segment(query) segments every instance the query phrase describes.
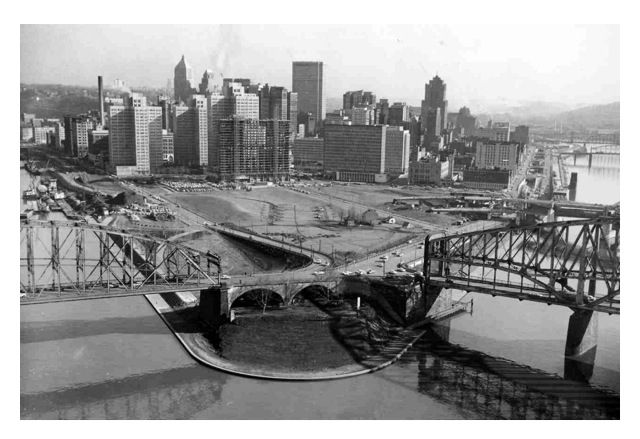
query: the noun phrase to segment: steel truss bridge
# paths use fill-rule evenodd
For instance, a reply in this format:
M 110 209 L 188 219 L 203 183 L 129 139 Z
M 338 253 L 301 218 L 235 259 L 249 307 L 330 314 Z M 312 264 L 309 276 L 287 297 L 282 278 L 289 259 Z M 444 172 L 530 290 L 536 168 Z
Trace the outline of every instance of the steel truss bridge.
M 505 227 L 451 235 L 439 234 L 426 237 L 423 269 L 427 288 L 449 288 L 564 306 L 578 309 L 620 314 L 620 266 L 619 260 L 620 226 L 619 215 L 582 220 L 548 223 L 522 227 Z M 174 242 L 149 235 L 133 234 L 121 229 L 79 223 L 30 221 L 21 223 L 21 252 L 20 275 L 21 303 L 34 303 L 185 291 L 199 291 L 220 284 L 220 258 L 217 254 L 196 250 Z M 339 275 L 335 270 L 330 270 L 326 276 Z M 322 279 L 308 279 L 312 283 L 322 283 Z
M 178 291 L 197 290 L 219 283 L 220 267 L 220 258 L 217 254 L 195 250 L 171 241 L 147 235 L 129 233 L 125 230 L 102 226 L 77 223 L 29 221 L 21 223 L 20 232 L 21 247 L 20 264 L 20 279 L 21 301 L 27 303 L 72 300 Z
M 447 236 L 443 234 L 428 236 L 425 241 L 424 275 L 427 287 L 457 289 L 550 304 L 562 305 L 577 309 L 606 312 L 612 314 L 620 314 L 620 266 L 619 255 L 620 233 L 620 220 L 617 216 L 583 220 L 546 223 L 525 227 L 506 227 Z

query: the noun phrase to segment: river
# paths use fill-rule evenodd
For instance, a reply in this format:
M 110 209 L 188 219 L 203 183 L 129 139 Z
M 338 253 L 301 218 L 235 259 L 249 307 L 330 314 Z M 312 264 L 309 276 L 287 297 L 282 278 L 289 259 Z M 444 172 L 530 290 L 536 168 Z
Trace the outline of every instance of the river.
M 451 325 L 450 341 L 494 355 L 508 358 L 521 363 L 563 376 L 565 340 L 570 309 L 562 307 L 550 307 L 545 304 L 529 302 L 516 302 L 512 299 L 499 298 L 473 293 L 474 311 L 472 316 L 466 315 L 454 320 Z M 578 181 L 574 201 L 594 203 L 607 203 L 612 204 L 620 200 L 620 179 L 619 156 L 593 155 L 591 168 L 588 167 L 588 156 L 579 156 L 573 166 L 573 160 L 568 160 L 567 173 L 578 172 Z M 598 345 L 595 366 L 591 383 L 619 391 L 620 325 L 619 316 L 602 314 L 598 315 Z
M 581 386 L 560 378 L 564 371 L 564 342 L 570 310 L 562 308 L 474 294 L 474 312 L 452 320 L 448 340 L 467 348 L 453 352 L 428 336 L 407 352 L 400 361 L 381 371 L 350 379 L 315 382 L 284 382 L 255 380 L 227 374 L 201 366 L 187 354 L 144 297 L 136 297 L 27 306 L 21 306 L 21 417 L 53 419 L 154 419 L 177 418 L 208 419 L 395 419 L 548 418 L 598 415 L 583 409 L 572 412 L 570 403 L 556 409 L 552 398 L 514 383 L 505 369 L 525 380 L 554 383 L 553 388 L 567 387 L 568 394 L 581 394 Z M 599 315 L 599 341 L 592 384 L 619 392 L 619 316 Z M 619 200 L 619 171 L 611 171 L 595 157 L 590 171 L 579 157 L 576 166 L 567 170 L 579 172 L 577 201 L 610 202 Z M 495 372 L 487 372 L 484 365 L 497 363 Z M 541 409 L 526 409 L 539 402 Z M 506 387 L 514 397 L 506 398 Z M 498 356 L 522 365 L 513 365 Z

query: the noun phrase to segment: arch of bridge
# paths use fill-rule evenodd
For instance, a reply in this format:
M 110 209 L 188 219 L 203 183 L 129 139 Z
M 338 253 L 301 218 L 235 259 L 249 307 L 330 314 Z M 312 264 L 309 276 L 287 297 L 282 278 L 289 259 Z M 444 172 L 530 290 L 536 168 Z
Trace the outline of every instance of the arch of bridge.
M 282 287 L 277 285 L 271 285 L 263 287 L 252 285 L 254 286 L 237 287 L 235 286 L 229 289 L 228 293 L 228 300 L 229 308 L 231 308 L 236 300 L 248 293 L 255 291 L 267 291 L 276 295 L 284 302 L 282 303 L 287 303 L 287 299 Z
M 332 287 L 331 283 L 327 282 L 308 282 L 310 283 L 299 284 L 294 288 L 289 291 L 288 297 L 287 304 L 292 304 L 295 297 L 303 291 L 309 288 L 316 287 L 321 288 L 325 290 L 332 291 Z

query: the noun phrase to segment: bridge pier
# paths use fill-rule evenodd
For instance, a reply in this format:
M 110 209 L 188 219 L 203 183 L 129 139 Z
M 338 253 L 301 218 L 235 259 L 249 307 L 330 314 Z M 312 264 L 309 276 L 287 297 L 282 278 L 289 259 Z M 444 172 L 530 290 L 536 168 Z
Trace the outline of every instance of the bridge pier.
M 569 320 L 568 328 L 565 347 L 565 378 L 580 381 L 587 381 L 592 377 L 597 347 L 597 314 L 590 310 L 583 310 L 575 309 Z
M 229 313 L 228 294 L 227 288 L 223 286 L 214 286 L 210 288 L 200 291 L 199 310 L 199 318 L 209 325 L 216 326 L 228 320 Z

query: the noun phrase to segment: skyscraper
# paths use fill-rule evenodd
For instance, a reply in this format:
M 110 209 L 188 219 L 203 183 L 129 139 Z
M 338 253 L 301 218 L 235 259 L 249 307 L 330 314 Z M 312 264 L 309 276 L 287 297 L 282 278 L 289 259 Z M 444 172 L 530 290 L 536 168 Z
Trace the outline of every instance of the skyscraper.
M 376 104 L 376 95 L 370 91 L 357 90 L 355 91 L 348 91 L 343 94 L 343 109 L 347 110 L 356 107 L 374 105 Z
M 183 104 L 188 102 L 192 94 L 196 93 L 193 77 L 193 71 L 190 65 L 188 64 L 183 54 L 181 59 L 174 69 L 174 97 L 176 101 Z
M 436 75 L 428 84 L 425 84 L 425 97 L 422 103 L 422 117 L 423 125 L 427 120 L 429 111 L 439 109 L 440 117 L 439 127 L 431 127 L 437 132 L 430 132 L 428 128 L 426 133 L 430 136 L 437 136 L 441 131 L 447 127 L 447 111 L 448 103 L 446 99 L 446 85 L 439 76 Z
M 291 131 L 294 136 L 297 134 L 298 124 L 298 94 L 294 92 L 288 92 L 287 101 L 287 118 L 290 122 Z
M 208 136 L 209 140 L 209 165 L 217 171 L 219 170 L 218 137 L 219 121 L 230 117 L 233 113 L 231 98 L 228 98 L 221 94 L 213 94 L 208 97 L 208 102 L 209 132 Z
M 122 173 L 148 174 L 156 171 L 162 164 L 163 159 L 162 152 L 162 108 L 157 106 L 147 106 L 145 97 L 132 92 L 125 105 L 114 105 L 110 107 L 109 156 L 111 166 L 115 167 L 118 175 L 122 174 L 119 168 L 123 168 Z
M 86 116 L 81 115 L 79 116 L 64 116 L 65 132 L 65 152 L 69 155 L 76 157 L 84 157 L 87 155 L 89 147 L 89 131 L 95 129 L 96 127 L 95 121 Z
M 207 96 L 211 94 L 218 93 L 220 86 L 216 80 L 215 75 L 213 71 L 209 69 L 204 71 L 199 87 L 200 94 Z
M 289 173 L 289 164 L 290 134 L 288 121 L 246 119 L 237 117 L 233 117 L 228 119 L 220 120 L 218 126 L 219 133 L 218 138 L 219 168 L 220 176 L 224 179 L 231 180 L 241 178 L 274 179 L 285 178 Z
M 298 112 L 311 113 L 315 116 L 316 120 L 320 121 L 325 118 L 325 104 L 323 72 L 323 62 L 304 62 L 301 61 L 292 63 L 292 91 L 298 93 Z
M 465 137 L 474 136 L 476 129 L 476 117 L 472 116 L 470 110 L 466 107 L 462 107 L 459 111 L 456 122 L 456 128 L 462 128 Z
M 172 131 L 171 113 L 172 115 L 172 105 L 169 96 L 158 96 L 158 104 L 162 109 L 162 126 L 163 130 L 167 130 Z
M 409 110 L 407 104 L 403 102 L 395 102 L 389 109 L 389 113 L 388 124 L 397 126 L 401 126 L 405 122 L 409 121 Z
M 203 95 L 193 95 L 193 96 L 188 106 L 175 106 L 173 117 L 174 153 L 174 161 L 176 164 L 192 166 L 207 166 L 209 154 L 208 150 L 209 146 L 208 135 L 209 131 L 208 127 L 207 100 Z
M 524 125 L 520 125 L 515 128 L 515 129 L 514 133 L 510 140 L 520 143 L 524 144 L 528 144 L 529 142 L 529 127 Z

